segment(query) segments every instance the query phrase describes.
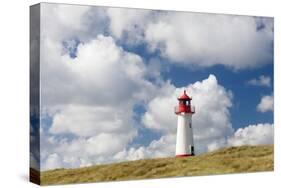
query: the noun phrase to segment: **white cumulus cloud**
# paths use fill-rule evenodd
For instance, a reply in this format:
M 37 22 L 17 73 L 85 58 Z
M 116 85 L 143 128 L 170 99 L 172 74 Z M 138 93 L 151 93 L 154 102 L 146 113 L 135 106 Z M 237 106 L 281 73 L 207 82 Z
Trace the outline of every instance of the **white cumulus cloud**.
M 154 85 L 145 79 L 148 73 L 141 57 L 133 53 L 127 52 L 117 45 L 112 37 L 107 37 L 100 35 L 87 43 L 80 44 L 77 48 L 77 57 L 74 59 L 70 58 L 68 54 L 62 55 L 62 47 L 60 43 L 47 38 L 42 41 L 42 61 L 41 65 L 42 69 L 41 78 L 43 87 L 42 90 L 42 103 L 48 105 L 60 105 L 72 103 L 83 104 L 110 105 L 124 103 L 129 104 L 131 99 L 144 99 L 148 96 L 148 92 L 153 93 Z
M 262 97 L 260 102 L 257 106 L 257 110 L 260 112 L 262 112 L 273 111 L 274 105 L 274 99 L 273 95 L 267 95 Z
M 42 15 L 42 26 L 49 28 L 42 31 L 42 36 L 49 36 L 57 40 L 64 40 L 76 36 L 82 41 L 88 41 L 100 34 L 105 33 L 109 33 L 115 38 L 124 43 L 137 46 L 141 44 L 145 44 L 151 52 L 159 51 L 161 56 L 168 59 L 172 62 L 184 65 L 207 67 L 219 64 L 236 69 L 243 69 L 257 67 L 267 63 L 272 63 L 273 59 L 272 53 L 273 45 L 273 19 L 247 16 L 223 15 L 171 11 L 167 12 L 160 11 L 116 8 L 112 8 L 81 6 L 43 4 Z
M 273 144 L 274 140 L 274 129 L 273 124 L 265 123 L 266 124 L 262 124 L 250 125 L 248 126 L 243 128 L 239 128 L 234 134 L 231 138 L 228 139 L 228 145 L 232 146 L 251 145 L 258 145 Z
M 257 30 L 257 20 L 253 17 L 247 17 L 228 15 L 215 15 L 175 12 L 166 14 L 166 16 L 160 16 L 157 21 L 149 24 L 145 30 L 145 38 L 149 45 L 151 50 L 155 50 L 160 49 L 162 56 L 167 58 L 174 62 L 189 65 L 194 65 L 206 67 L 218 64 L 226 65 L 235 69 L 241 69 L 259 66 L 272 61 L 272 56 L 273 26 L 272 19 L 267 19 L 263 20 L 265 27 L 263 30 Z
M 79 167 L 102 163 L 109 163 L 117 160 L 111 157 L 125 149 L 127 146 L 137 134 L 137 130 L 135 126 L 133 107 L 138 101 L 149 99 L 146 97 L 152 97 L 156 86 L 145 80 L 146 70 L 141 58 L 137 55 L 125 51 L 116 45 L 113 38 L 100 35 L 96 38 L 88 42 L 79 44 L 77 48 L 77 57 L 74 59 L 70 58 L 68 54 L 62 54 L 62 48 L 60 43 L 50 38 L 45 38 L 42 40 L 41 85 L 44 86 L 41 91 L 42 99 L 41 103 L 42 107 L 43 117 L 52 117 L 52 122 L 51 127 L 47 130 L 41 129 L 41 154 L 42 170 L 57 168 L 69 168 Z
M 211 74 L 206 80 L 196 82 L 187 86 L 187 92 L 193 99 L 191 104 L 195 105 L 196 111 L 192 118 L 193 122 L 194 134 L 196 153 L 207 152 L 209 145 L 219 142 L 226 142 L 226 138 L 234 132 L 230 120 L 229 108 L 232 106 L 232 93 L 219 84 L 215 76 Z M 176 88 L 172 86 L 166 87 L 166 90 L 161 91 L 158 96 L 149 102 L 147 111 L 143 118 L 143 122 L 146 127 L 154 130 L 168 134 L 176 134 L 177 118 L 174 112 L 174 108 L 177 104 L 177 97 L 182 93 L 184 88 Z M 169 143 L 174 145 L 174 142 Z
M 41 101 L 43 117 L 52 117 L 52 123 L 49 129 L 42 129 L 41 142 L 42 143 L 41 158 L 43 162 L 42 169 L 49 169 L 57 165 L 57 167 L 73 167 L 112 162 L 113 160 L 112 156 L 127 147 L 128 145 L 137 134 L 136 124 L 133 111 L 134 105 L 142 101 L 146 101 L 153 97 L 158 88 L 146 79 L 147 74 L 151 74 L 146 69 L 141 57 L 135 54 L 125 51 L 120 47 L 116 45 L 113 38 L 100 35 L 94 39 L 78 45 L 76 58 L 72 58 L 67 54 L 62 54 L 62 48 L 60 43 L 48 38 L 42 39 L 42 62 L 41 83 L 42 87 L 41 92 L 42 99 Z
M 56 168 L 74 168 L 93 165 L 103 163 L 111 163 L 117 161 L 113 157 L 117 153 L 123 150 L 126 146 L 128 141 L 128 137 L 127 133 L 104 133 L 100 133 L 96 136 L 84 137 L 80 137 L 70 138 L 66 136 L 63 137 L 42 133 L 41 143 L 46 147 L 42 147 L 41 156 L 42 165 L 42 169 L 45 170 Z
M 55 114 L 53 119 L 53 123 L 49 131 L 54 134 L 67 133 L 73 134 L 79 136 L 87 137 L 88 136 L 95 136 L 101 133 L 116 133 L 122 134 L 126 133 L 130 138 L 134 131 L 133 129 L 134 121 L 131 119 L 132 115 L 131 109 L 127 109 L 120 106 L 124 111 L 119 110 L 113 107 L 112 108 L 108 107 L 95 107 L 87 106 L 71 105 L 63 108 L 59 112 Z
M 174 156 L 175 149 L 176 135 L 174 134 L 166 134 L 162 136 L 157 140 L 153 140 L 148 146 L 142 146 L 137 148 L 133 147 L 124 150 L 118 153 L 114 156 L 115 161 L 133 160 L 137 160 L 146 158 L 150 158 L 169 157 Z
M 159 51 L 162 57 L 167 58 L 172 62 L 184 65 L 189 65 L 207 67 L 219 64 L 236 69 L 243 69 L 257 67 L 273 61 L 272 51 L 273 47 L 273 18 L 261 18 L 248 16 L 244 16 L 207 14 L 184 12 L 169 12 L 145 10 L 124 9 L 116 8 L 112 8 L 107 11 L 109 16 L 111 33 L 119 39 L 125 34 L 123 42 L 138 45 L 145 42 L 151 52 Z
M 107 14 L 110 19 L 109 23 L 109 27 L 112 34 L 114 36 L 119 39 L 124 39 L 127 43 L 132 44 L 134 44 L 139 43 L 143 41 L 144 30 L 143 29 L 152 15 L 151 16 L 152 11 L 150 10 L 144 10 L 117 8 L 108 8 L 107 10 Z
M 247 83 L 251 85 L 258 86 L 263 86 L 270 87 L 271 85 L 271 78 L 268 76 L 261 75 L 258 79 L 255 78 L 248 81 Z
M 43 164 L 43 166 L 42 164 L 43 169 L 54 169 L 61 168 L 63 167 L 63 163 L 61 158 L 60 157 L 57 153 L 55 153 L 48 155 L 48 156 L 46 160 Z

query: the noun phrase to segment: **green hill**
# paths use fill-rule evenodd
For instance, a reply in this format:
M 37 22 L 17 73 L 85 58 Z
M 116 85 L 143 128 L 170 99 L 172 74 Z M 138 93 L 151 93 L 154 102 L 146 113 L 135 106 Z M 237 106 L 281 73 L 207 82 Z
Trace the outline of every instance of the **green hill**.
M 59 169 L 41 172 L 41 185 L 75 183 L 104 181 L 125 180 L 171 177 L 188 176 L 209 175 L 231 173 L 266 171 L 272 171 L 274 162 L 273 153 L 273 146 L 266 145 L 268 146 L 249 146 L 233 147 L 222 149 L 212 152 L 192 157 L 184 158 L 175 158 L 173 157 L 169 158 L 147 159 L 103 165 L 74 169 Z

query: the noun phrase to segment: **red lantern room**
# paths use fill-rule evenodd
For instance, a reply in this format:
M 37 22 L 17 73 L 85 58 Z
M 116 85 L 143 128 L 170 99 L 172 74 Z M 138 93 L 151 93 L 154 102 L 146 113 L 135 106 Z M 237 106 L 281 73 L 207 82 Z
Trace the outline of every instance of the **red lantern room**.
M 191 98 L 186 94 L 186 90 L 184 90 L 184 93 L 178 98 L 179 104 L 179 105 L 175 107 L 175 114 L 186 113 L 191 113 L 191 114 L 195 113 L 194 107 L 192 105 L 191 107 L 191 102 L 192 98 Z

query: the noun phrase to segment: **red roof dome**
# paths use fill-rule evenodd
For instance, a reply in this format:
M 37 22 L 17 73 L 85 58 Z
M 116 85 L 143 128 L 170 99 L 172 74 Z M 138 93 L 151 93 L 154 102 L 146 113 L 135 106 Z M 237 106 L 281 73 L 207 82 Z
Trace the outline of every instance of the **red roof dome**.
M 186 90 L 185 89 L 183 95 L 178 98 L 178 100 L 191 100 L 191 98 L 186 94 Z

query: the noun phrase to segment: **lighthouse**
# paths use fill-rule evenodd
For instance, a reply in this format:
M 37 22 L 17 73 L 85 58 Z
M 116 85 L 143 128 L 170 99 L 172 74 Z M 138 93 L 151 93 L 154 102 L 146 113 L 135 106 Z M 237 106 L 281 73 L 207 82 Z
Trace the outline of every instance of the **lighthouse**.
M 191 106 L 191 100 L 192 100 L 187 94 L 185 89 L 184 92 L 180 97 L 178 97 L 179 104 L 175 108 L 175 114 L 176 114 L 178 118 L 177 123 L 177 132 L 176 147 L 176 151 L 175 153 L 176 157 L 184 157 L 193 156 L 194 154 L 193 132 L 192 127 L 192 116 L 195 112 L 195 110 L 194 106 Z

